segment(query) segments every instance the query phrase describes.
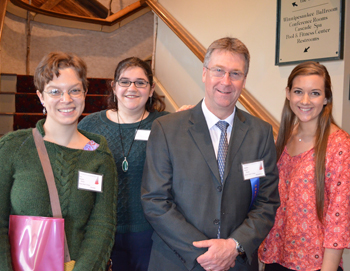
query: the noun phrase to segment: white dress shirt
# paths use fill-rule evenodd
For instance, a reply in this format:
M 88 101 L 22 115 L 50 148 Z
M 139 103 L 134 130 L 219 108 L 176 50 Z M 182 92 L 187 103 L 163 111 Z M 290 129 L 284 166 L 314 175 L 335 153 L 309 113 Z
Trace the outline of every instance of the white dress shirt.
M 221 131 L 216 125 L 217 122 L 221 120 L 211 112 L 210 112 L 205 103 L 205 99 L 203 99 L 202 104 L 202 110 L 207 123 L 211 138 L 216 158 L 217 158 L 217 156 Z M 227 129 L 227 135 L 228 143 L 229 145 L 230 138 L 232 131 L 234 115 L 235 115 L 236 107 L 235 107 L 233 112 L 230 116 L 225 119 L 222 121 L 226 121 L 229 125 Z

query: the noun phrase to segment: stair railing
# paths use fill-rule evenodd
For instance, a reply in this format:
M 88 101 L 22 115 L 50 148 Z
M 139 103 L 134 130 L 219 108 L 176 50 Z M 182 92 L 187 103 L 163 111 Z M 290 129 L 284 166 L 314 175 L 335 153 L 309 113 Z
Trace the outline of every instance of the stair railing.
M 142 0 L 136 2 L 123 10 L 112 15 L 105 19 L 94 19 L 85 17 L 81 18 L 76 18 L 79 16 L 74 16 L 76 20 L 81 20 L 92 23 L 97 23 L 103 25 L 112 25 L 126 17 L 136 12 L 141 9 L 145 8 L 145 3 L 149 6 L 158 17 L 162 19 L 165 24 L 176 34 L 193 53 L 197 56 L 199 60 L 203 62 L 206 50 L 171 14 L 160 4 L 151 0 Z M 246 89 L 243 89 L 242 93 L 239 98 L 239 102 L 244 106 L 249 113 L 264 120 L 272 125 L 274 135 L 276 138 L 279 127 L 279 123 Z M 1 36 L 5 15 L 7 3 L 8 0 L 0 0 L 0 42 L 1 40 Z M 11 0 L 12 3 L 32 11 L 43 13 L 42 10 L 38 10 L 29 5 L 23 6 L 24 2 L 17 0 Z M 45 11 L 44 14 L 50 16 L 57 16 L 57 14 L 53 14 L 53 12 Z M 73 19 L 68 15 L 64 15 L 60 14 L 60 18 Z M 0 67 L 0 73 L 1 71 L 1 65 Z
M 184 43 L 198 58 L 203 63 L 206 50 L 182 25 L 159 3 L 151 0 L 145 0 L 146 3 L 152 10 Z M 274 137 L 277 138 L 278 128 L 279 130 L 279 124 L 277 120 L 254 98 L 251 93 L 244 88 L 239 98 L 239 101 L 250 114 L 259 118 L 271 124 L 272 125 Z
M 1 0 L 0 3 L 0 44 L 1 44 L 1 40 L 2 34 L 4 23 L 6 11 L 7 4 L 7 0 Z M 2 70 L 1 67 L 1 60 L 0 62 L 0 74 Z M 0 58 L 1 56 L 1 46 L 0 47 Z

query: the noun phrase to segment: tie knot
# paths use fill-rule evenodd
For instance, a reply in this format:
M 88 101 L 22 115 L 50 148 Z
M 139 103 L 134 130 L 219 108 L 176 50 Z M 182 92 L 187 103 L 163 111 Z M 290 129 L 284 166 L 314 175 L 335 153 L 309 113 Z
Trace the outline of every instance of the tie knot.
M 219 121 L 216 123 L 217 127 L 222 131 L 220 132 L 224 132 L 226 131 L 229 124 L 225 121 Z

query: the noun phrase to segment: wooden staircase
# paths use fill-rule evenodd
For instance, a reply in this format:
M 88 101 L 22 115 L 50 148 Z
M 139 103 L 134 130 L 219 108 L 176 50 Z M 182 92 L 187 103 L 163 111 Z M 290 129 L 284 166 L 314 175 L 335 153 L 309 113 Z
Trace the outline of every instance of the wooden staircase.
M 33 82 L 33 76 L 21 75 L 17 75 L 16 90 L 15 92 L 11 91 L 0 91 L 0 101 L 3 101 L 2 97 L 6 96 L 14 96 L 14 104 L 15 112 L 1 112 L 1 106 L 0 109 L 0 116 L 13 116 L 13 125 L 12 130 L 24 129 L 26 128 L 35 127 L 36 122 L 44 117 L 42 111 L 43 108 L 36 94 L 36 89 Z M 85 108 L 81 118 L 91 113 L 106 109 L 106 100 L 108 93 L 108 87 L 110 80 L 103 78 L 88 78 L 89 83 L 89 87 L 85 102 Z M 0 121 L 0 126 L 4 124 Z
M 69 14 L 58 14 L 57 12 L 45 10 L 26 3 L 28 1 L 22 0 L 0 0 L 0 41 L 5 16 L 7 3 L 13 5 L 12 3 L 21 8 L 30 11 L 35 14 L 41 14 L 51 20 L 51 17 L 57 17 L 62 19 L 73 20 L 91 24 L 96 24 L 101 26 L 101 31 L 112 32 L 120 27 L 136 14 L 141 15 L 147 12 L 151 9 L 184 43 L 202 62 L 204 58 L 205 48 L 171 15 L 157 0 L 140 0 L 118 12 L 109 16 L 104 19 L 81 16 Z M 274 136 L 277 137 L 279 126 L 278 121 L 250 94 L 248 90 L 243 89 L 242 93 L 239 98 L 239 102 L 246 108 L 249 113 L 262 119 L 272 124 Z M 43 16 L 34 16 L 33 20 L 35 21 Z M 51 1 L 47 0 L 47 2 L 56 3 L 56 1 Z M 87 3 L 90 1 L 82 1 L 80 3 Z M 47 23 L 47 20 L 37 22 Z M 1 61 L 0 63 L 0 73 L 1 71 Z M 5 114 L 0 112 L 0 116 Z M 21 14 L 27 14 L 22 12 L 21 12 Z

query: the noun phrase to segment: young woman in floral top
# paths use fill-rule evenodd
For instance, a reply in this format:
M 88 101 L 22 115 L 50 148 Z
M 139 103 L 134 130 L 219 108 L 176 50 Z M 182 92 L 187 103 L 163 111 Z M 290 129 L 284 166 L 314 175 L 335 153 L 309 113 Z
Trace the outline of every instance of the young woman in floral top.
M 299 64 L 294 68 L 288 79 L 288 85 L 286 89 L 286 99 L 282 114 L 281 124 L 277 141 L 278 166 L 280 177 L 279 189 L 281 204 L 277 212 L 274 226 L 259 249 L 260 260 L 265 263 L 265 270 L 320 270 L 325 271 L 342 270 L 342 258 L 343 248 L 350 248 L 350 136 L 335 124 L 332 115 L 332 101 L 331 80 L 327 70 L 324 66 L 312 61 Z

